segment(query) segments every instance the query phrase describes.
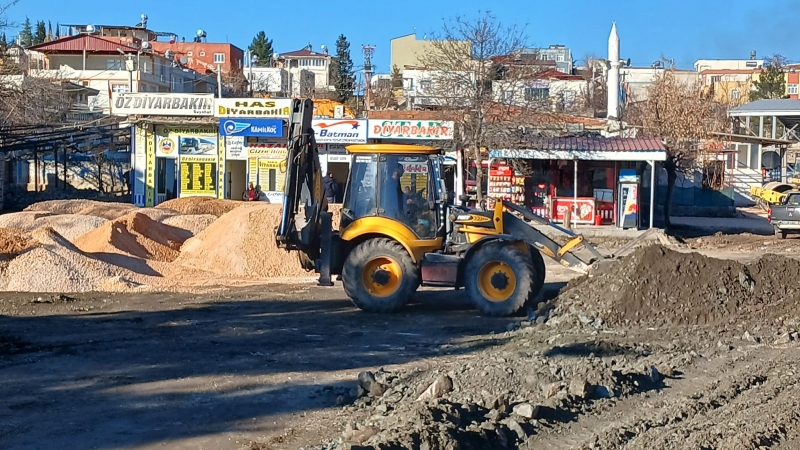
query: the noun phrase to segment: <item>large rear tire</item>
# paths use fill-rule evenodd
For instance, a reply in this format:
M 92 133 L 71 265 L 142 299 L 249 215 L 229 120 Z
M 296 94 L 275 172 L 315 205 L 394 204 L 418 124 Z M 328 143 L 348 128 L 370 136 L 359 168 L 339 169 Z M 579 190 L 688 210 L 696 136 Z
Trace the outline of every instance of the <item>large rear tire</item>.
M 534 272 L 533 283 L 530 294 L 529 302 L 527 306 L 536 309 L 539 303 L 534 301 L 543 289 L 546 277 L 546 268 L 545 263 L 540 251 L 536 249 L 533 245 L 529 245 L 529 251 L 531 255 L 532 265 Z
M 419 272 L 406 250 L 395 241 L 385 238 L 377 238 L 365 241 L 354 248 L 347 257 L 343 265 L 342 280 L 346 294 L 357 307 L 366 312 L 383 313 L 395 312 L 403 307 L 410 299 L 420 284 Z
M 520 250 L 511 243 L 506 241 L 487 243 L 475 251 L 466 264 L 464 273 L 465 291 L 478 310 L 483 314 L 489 316 L 507 316 L 515 314 L 525 306 L 531 298 L 531 293 L 536 282 L 532 259 L 528 254 Z

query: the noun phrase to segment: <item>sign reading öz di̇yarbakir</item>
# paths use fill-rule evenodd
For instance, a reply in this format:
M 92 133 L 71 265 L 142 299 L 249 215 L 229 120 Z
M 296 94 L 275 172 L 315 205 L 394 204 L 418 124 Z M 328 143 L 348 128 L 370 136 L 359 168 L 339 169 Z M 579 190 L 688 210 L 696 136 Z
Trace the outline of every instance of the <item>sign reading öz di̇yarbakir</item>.
M 155 93 L 140 93 L 120 93 L 114 94 L 111 100 L 111 114 L 116 115 L 155 115 L 178 116 L 213 116 L 214 94 Z

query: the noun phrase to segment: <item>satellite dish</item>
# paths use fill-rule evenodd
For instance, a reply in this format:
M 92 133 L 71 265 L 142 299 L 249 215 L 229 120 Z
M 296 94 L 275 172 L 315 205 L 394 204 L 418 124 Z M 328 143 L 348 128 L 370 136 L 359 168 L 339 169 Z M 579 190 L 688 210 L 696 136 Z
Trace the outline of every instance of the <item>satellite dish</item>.
M 87 25 L 86 28 L 86 32 L 89 33 L 94 33 L 95 31 L 95 26 L 91 25 Z
M 152 47 L 150 43 L 148 42 L 143 42 L 141 45 L 142 49 L 150 49 Z
M 142 23 L 144 23 L 148 20 L 148 16 L 145 14 L 141 14 L 141 19 Z
M 631 63 L 631 59 L 629 57 L 626 61 L 626 66 L 629 67 L 630 67 Z
M 188 58 L 185 56 L 181 56 L 180 61 L 180 63 L 184 65 L 188 63 Z
M 174 53 L 170 50 L 166 50 L 165 55 L 166 58 L 172 60 L 174 56 Z
M 273 56 L 272 54 L 274 60 L 276 60 L 280 59 L 280 55 L 276 52 L 277 53 L 273 53 Z
M 197 36 L 201 38 L 203 38 L 207 36 L 206 32 L 204 30 L 200 29 L 197 32 Z
M 325 51 L 327 47 L 325 46 L 327 45 L 322 44 L 320 47 L 322 51 Z

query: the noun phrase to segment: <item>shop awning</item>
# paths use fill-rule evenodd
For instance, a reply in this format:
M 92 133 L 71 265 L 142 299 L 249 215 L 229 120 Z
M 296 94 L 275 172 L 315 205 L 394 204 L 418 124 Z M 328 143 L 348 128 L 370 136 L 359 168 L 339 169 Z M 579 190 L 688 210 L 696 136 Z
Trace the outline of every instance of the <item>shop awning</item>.
M 667 157 L 666 147 L 660 140 L 652 138 L 614 138 L 592 137 L 560 137 L 547 139 L 532 139 L 526 144 L 527 148 L 519 149 L 497 149 L 489 151 L 489 158 L 555 160 L 619 161 L 665 161 Z

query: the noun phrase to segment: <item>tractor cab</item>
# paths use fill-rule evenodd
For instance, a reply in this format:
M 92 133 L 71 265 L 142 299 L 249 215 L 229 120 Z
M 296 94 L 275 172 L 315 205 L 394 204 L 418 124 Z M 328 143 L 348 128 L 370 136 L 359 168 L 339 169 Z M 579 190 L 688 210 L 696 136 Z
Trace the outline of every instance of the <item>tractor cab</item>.
M 420 240 L 435 239 L 443 235 L 443 201 L 447 198 L 441 178 L 441 160 L 440 148 L 424 146 L 391 144 L 364 144 L 345 147 L 352 157 L 350 173 L 344 195 L 340 226 L 339 230 L 344 230 L 360 219 L 375 217 L 385 218 L 404 225 Z

